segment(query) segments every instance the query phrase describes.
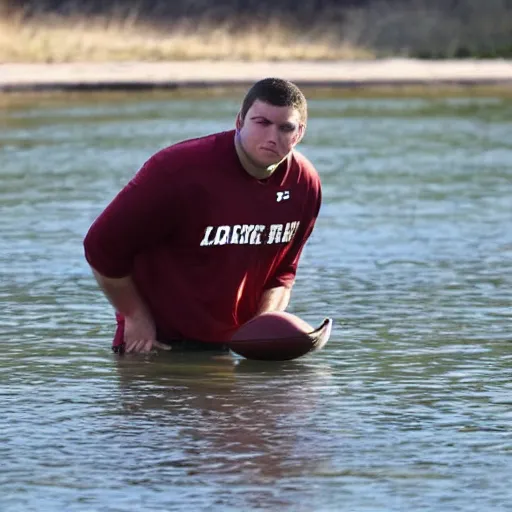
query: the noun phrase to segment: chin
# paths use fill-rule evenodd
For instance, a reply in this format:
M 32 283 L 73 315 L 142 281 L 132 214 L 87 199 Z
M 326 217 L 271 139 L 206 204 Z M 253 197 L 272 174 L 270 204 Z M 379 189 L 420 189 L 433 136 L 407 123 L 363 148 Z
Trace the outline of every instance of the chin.
M 265 155 L 263 156 L 262 156 L 256 160 L 261 167 L 268 167 L 276 164 L 280 162 L 282 160 L 276 155 Z
M 261 167 L 266 168 L 273 166 L 274 166 L 279 163 L 279 160 L 272 159 L 261 163 Z
M 282 160 L 279 156 L 271 152 L 260 150 L 259 149 L 251 150 L 244 148 L 246 154 L 252 162 L 252 163 L 258 167 L 266 168 L 276 164 Z

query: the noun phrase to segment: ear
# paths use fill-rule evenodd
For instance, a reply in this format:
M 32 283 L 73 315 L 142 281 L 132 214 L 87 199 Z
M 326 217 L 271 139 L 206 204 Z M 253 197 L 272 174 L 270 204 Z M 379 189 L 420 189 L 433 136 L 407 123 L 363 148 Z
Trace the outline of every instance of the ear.
M 235 124 L 237 132 L 238 131 L 243 127 L 243 121 L 241 117 L 241 113 L 239 112 L 237 113 Z
M 293 146 L 294 146 L 301 142 L 305 134 L 306 128 L 305 124 L 300 124 L 298 128 L 298 133 L 297 131 L 295 142 L 294 140 Z

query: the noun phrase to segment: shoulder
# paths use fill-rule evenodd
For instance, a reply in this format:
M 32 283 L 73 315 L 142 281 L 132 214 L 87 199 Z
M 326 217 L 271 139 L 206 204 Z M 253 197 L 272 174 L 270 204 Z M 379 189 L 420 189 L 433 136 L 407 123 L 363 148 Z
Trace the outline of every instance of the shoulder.
M 222 162 L 225 156 L 229 151 L 229 144 L 234 152 L 234 131 L 231 132 L 222 132 L 198 138 L 185 140 L 162 149 L 151 156 L 142 166 L 130 182 L 130 186 L 148 187 L 161 193 L 186 193 L 185 190 L 202 182 L 211 173 L 204 173 L 205 167 L 210 167 L 217 162 Z
M 197 138 L 182 141 L 157 151 L 146 161 L 133 178 L 135 184 L 142 181 L 160 183 L 166 187 L 171 186 L 175 187 L 178 182 L 182 184 L 193 183 L 205 175 L 204 170 L 205 166 L 211 166 L 216 162 L 221 162 L 229 151 L 234 152 L 234 131 L 221 132 Z
M 162 165 L 168 165 L 172 167 L 189 166 L 198 163 L 208 163 L 208 159 L 214 155 L 217 157 L 221 157 L 223 153 L 233 149 L 234 130 L 216 133 L 201 137 L 185 140 L 172 145 L 165 148 L 156 153 L 151 159 L 157 164 Z
M 316 169 L 310 160 L 306 157 L 300 152 L 295 149 L 292 153 L 292 164 L 299 176 L 299 180 L 306 183 L 309 187 L 320 190 L 321 188 L 321 182 L 320 177 Z

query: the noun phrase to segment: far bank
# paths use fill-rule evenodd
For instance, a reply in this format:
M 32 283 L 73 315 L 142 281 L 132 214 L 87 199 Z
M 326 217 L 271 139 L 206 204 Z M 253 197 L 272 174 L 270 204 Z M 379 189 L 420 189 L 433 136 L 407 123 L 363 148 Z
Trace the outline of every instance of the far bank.
M 440 61 L 413 59 L 380 59 L 370 60 L 253 62 L 233 61 L 207 61 L 133 62 L 30 64 L 0 64 L 0 92 L 13 92 L 68 90 L 144 90 L 193 88 L 198 89 L 245 86 L 264 77 L 277 76 L 291 80 L 304 87 L 324 87 L 350 89 L 422 87 L 457 87 L 498 86 L 506 89 L 512 86 L 512 60 L 444 60 Z

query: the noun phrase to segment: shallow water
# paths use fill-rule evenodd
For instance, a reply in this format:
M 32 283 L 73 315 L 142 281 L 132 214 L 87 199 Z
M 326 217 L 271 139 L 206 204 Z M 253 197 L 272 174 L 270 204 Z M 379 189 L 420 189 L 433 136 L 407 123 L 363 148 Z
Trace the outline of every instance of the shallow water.
M 316 326 L 326 315 L 335 319 L 333 337 L 324 350 L 294 362 L 267 364 L 226 357 L 158 355 L 117 358 L 108 350 L 113 332 L 112 310 L 98 291 L 82 256 L 81 240 L 92 220 L 153 151 L 183 138 L 231 128 L 240 97 L 134 95 L 61 95 L 3 109 L 0 124 L 0 406 L 0 511 L 54 511 L 202 510 L 499 511 L 510 510 L 512 462 L 512 100 L 495 97 L 423 98 L 316 98 L 310 102 L 310 123 L 302 151 L 316 163 L 324 184 L 324 204 L 317 227 L 304 255 L 290 309 Z

